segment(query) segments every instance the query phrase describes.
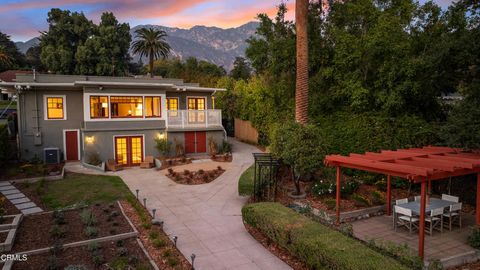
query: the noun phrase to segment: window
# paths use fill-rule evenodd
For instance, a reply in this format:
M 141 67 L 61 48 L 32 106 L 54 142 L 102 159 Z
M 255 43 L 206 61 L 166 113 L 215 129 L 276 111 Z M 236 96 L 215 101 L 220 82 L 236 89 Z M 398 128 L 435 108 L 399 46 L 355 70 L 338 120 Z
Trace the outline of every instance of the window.
M 143 97 L 123 96 L 111 96 L 110 98 L 111 110 L 111 114 L 112 118 L 128 118 L 143 117 Z
M 167 98 L 167 110 L 178 110 L 179 107 L 178 102 L 178 98 Z
M 109 106 L 108 101 L 108 97 L 106 96 L 90 96 L 90 117 L 93 118 L 108 118 Z
M 191 110 L 205 110 L 205 98 L 188 98 L 188 109 Z
M 51 97 L 46 97 L 46 108 L 47 115 L 46 119 L 50 119 L 53 120 L 58 119 L 65 119 L 64 104 L 64 97 L 62 96 L 49 96 Z
M 145 97 L 145 116 L 148 117 L 161 117 L 161 98 L 159 97 Z

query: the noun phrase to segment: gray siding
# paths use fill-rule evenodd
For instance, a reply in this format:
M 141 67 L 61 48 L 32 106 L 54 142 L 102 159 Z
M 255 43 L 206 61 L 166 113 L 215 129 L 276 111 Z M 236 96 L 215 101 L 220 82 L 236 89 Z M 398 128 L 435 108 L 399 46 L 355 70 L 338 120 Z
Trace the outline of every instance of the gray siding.
M 112 131 L 116 130 L 120 131 L 129 130 L 152 130 L 165 129 L 166 125 L 165 120 L 144 120 L 132 121 L 124 120 L 120 121 L 108 120 L 106 121 L 94 121 L 84 122 L 84 127 L 85 131 Z
M 58 147 L 63 154 L 63 130 L 68 129 L 81 129 L 83 118 L 83 112 L 82 91 L 66 90 L 27 90 L 22 96 L 21 94 L 19 103 L 21 108 L 19 117 L 20 132 L 19 137 L 22 150 L 20 155 L 24 159 L 31 159 L 36 156 L 39 158 L 43 158 L 43 148 Z M 44 106 L 44 95 L 65 95 L 66 99 L 66 120 L 44 120 L 45 109 Z M 36 130 L 37 122 L 36 124 L 37 115 L 35 111 L 35 102 L 38 107 L 38 126 L 41 137 L 36 137 L 37 129 Z M 35 91 L 37 94 L 37 99 L 35 99 Z
M 170 132 L 169 130 L 168 135 L 168 139 L 171 143 L 171 149 L 170 153 L 173 157 L 176 153 L 175 152 L 175 141 L 185 147 L 184 132 L 182 131 L 174 132 Z M 206 139 L 207 153 L 208 151 L 208 142 L 211 137 L 214 140 L 218 147 L 222 147 L 221 146 L 225 137 L 224 138 L 224 133 L 225 132 L 216 130 L 217 131 L 206 131 Z M 202 130 L 197 130 L 200 131 Z

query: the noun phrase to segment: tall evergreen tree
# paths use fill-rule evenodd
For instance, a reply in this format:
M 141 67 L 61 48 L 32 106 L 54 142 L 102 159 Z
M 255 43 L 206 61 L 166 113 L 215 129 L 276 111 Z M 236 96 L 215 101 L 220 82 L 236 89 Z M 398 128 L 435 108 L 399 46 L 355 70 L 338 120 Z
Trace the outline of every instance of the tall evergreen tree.
M 14 69 L 23 68 L 25 65 L 25 58 L 23 54 L 18 50 L 14 42 L 10 40 L 10 36 L 0 32 L 0 45 L 2 53 L 2 61 L 0 61 L 0 72 L 10 69 Z
M 234 62 L 234 67 L 231 71 L 229 75 L 235 79 L 240 79 L 247 80 L 251 77 L 251 73 L 252 71 L 250 66 L 246 59 L 242 57 L 236 57 L 235 61 Z
M 307 28 L 308 24 L 308 14 L 309 0 L 296 0 L 295 18 L 296 20 L 296 80 L 295 103 L 295 117 L 296 121 L 302 124 L 307 124 L 308 120 L 308 78 L 309 74 L 308 61 L 308 32 Z

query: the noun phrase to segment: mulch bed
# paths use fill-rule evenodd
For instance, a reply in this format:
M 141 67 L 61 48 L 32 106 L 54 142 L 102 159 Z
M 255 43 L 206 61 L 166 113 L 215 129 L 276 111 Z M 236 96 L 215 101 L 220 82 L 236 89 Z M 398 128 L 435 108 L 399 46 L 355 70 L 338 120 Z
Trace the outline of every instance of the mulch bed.
M 227 155 L 223 154 L 224 155 L 216 155 L 211 157 L 212 162 L 213 161 L 220 162 L 232 162 L 233 158 L 231 154 Z
M 179 166 L 192 163 L 192 158 L 180 157 L 179 158 L 175 158 L 163 159 L 165 160 L 160 159 L 162 164 L 160 168 L 157 170 L 163 170 L 172 167 Z
M 159 226 L 153 225 L 149 228 L 143 225 L 144 223 L 136 211 L 131 204 L 125 201 L 121 201 L 121 204 L 126 214 L 139 232 L 138 236 L 147 251 L 160 269 L 169 270 L 190 270 L 191 266 L 190 262 L 186 260 L 184 256 L 175 248 L 172 242 Z M 156 233 L 156 239 L 150 236 Z M 172 265 L 175 261 L 177 265 Z M 140 207 L 146 211 L 141 205 Z M 149 219 L 152 217 L 148 216 L 147 218 Z M 171 255 L 166 256 L 167 253 Z M 164 246 L 160 245 L 161 242 Z M 146 221 L 146 222 L 150 222 L 150 220 Z
M 0 195 L 0 201 L 2 197 L 3 199 L 4 197 L 3 202 L 3 206 L 6 212 L 5 216 L 6 215 L 13 215 L 21 213 L 7 198 L 2 195 Z
M 3 170 L 3 173 L 0 173 L 0 180 L 10 180 L 41 177 L 52 175 L 60 175 L 65 163 L 55 164 L 41 164 L 19 163 L 16 164 L 10 164 L 8 169 Z
M 225 170 L 218 165 L 217 169 L 204 171 L 205 170 L 199 170 L 194 172 L 187 170 L 182 171 L 184 172 L 176 172 L 170 168 L 166 176 L 168 177 L 177 183 L 181 184 L 192 185 L 196 185 L 203 184 L 211 182 L 221 175 Z
M 0 232 L 0 243 L 4 243 L 7 238 L 9 231 L 3 231 L 5 232 Z
M 480 261 L 476 261 L 478 262 L 469 263 L 461 265 L 456 267 L 450 268 L 447 269 L 452 270 L 476 270 L 480 269 Z
M 63 211 L 64 215 L 65 224 L 59 225 L 60 230 L 64 231 L 64 236 L 57 239 L 63 244 L 118 234 L 131 232 L 132 228 L 122 214 L 117 204 L 103 205 L 98 204 L 87 208 Z M 56 242 L 55 238 L 52 234 L 52 229 L 56 225 L 52 213 L 34 214 L 24 217 L 19 227 L 13 248 L 14 252 L 26 251 L 53 246 Z M 96 219 L 95 227 L 98 231 L 98 236 L 90 237 L 85 234 L 86 225 L 84 225 L 79 214 L 86 209 L 91 210 Z
M 0 219 L 0 223 L 1 225 L 10 224 L 12 223 L 15 217 L 2 217 L 4 218 Z
M 86 269 L 153 269 L 144 253 L 135 238 L 130 238 L 124 240 L 98 243 L 101 248 L 97 251 L 100 258 L 99 263 L 95 263 L 93 258 L 94 256 L 93 252 L 88 250 L 88 246 L 75 247 L 67 248 L 58 252 L 54 257 L 51 252 L 35 255 L 29 255 L 26 261 L 14 263 L 12 269 L 17 270 L 53 269 L 48 266 L 53 266 L 52 261 L 56 257 L 56 269 L 63 269 L 68 266 L 75 265 L 81 265 L 86 267 Z M 124 266 L 119 268 L 118 264 Z M 124 262 L 124 264 L 119 262 Z
M 295 257 L 289 252 L 285 249 L 273 241 L 272 241 L 262 233 L 256 229 L 252 227 L 247 224 L 244 224 L 248 232 L 260 243 L 273 254 L 283 261 L 295 270 L 309 270 L 310 268 L 301 261 Z

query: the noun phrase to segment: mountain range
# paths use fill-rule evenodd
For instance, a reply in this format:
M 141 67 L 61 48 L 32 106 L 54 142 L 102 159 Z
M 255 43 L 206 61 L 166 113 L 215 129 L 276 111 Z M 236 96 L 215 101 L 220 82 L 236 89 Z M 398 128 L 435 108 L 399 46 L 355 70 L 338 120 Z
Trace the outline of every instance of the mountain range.
M 154 25 L 139 25 L 131 28 L 132 39 L 135 40 L 135 30 L 144 27 L 149 27 L 164 30 L 167 34 L 166 40 L 171 45 L 171 57 L 177 57 L 181 59 L 185 59 L 189 57 L 195 57 L 198 59 L 207 61 L 223 67 L 228 71 L 233 68 L 233 63 L 236 57 L 245 55 L 245 50 L 247 46 L 246 40 L 250 37 L 254 35 L 259 23 L 257 22 L 250 22 L 238 27 L 225 29 L 217 27 L 197 26 L 187 29 Z M 15 42 L 17 47 L 23 54 L 31 47 L 37 45 L 39 42 L 38 36 L 25 42 Z M 134 62 L 139 60 L 139 55 L 132 55 Z M 146 63 L 146 58 L 142 60 Z

